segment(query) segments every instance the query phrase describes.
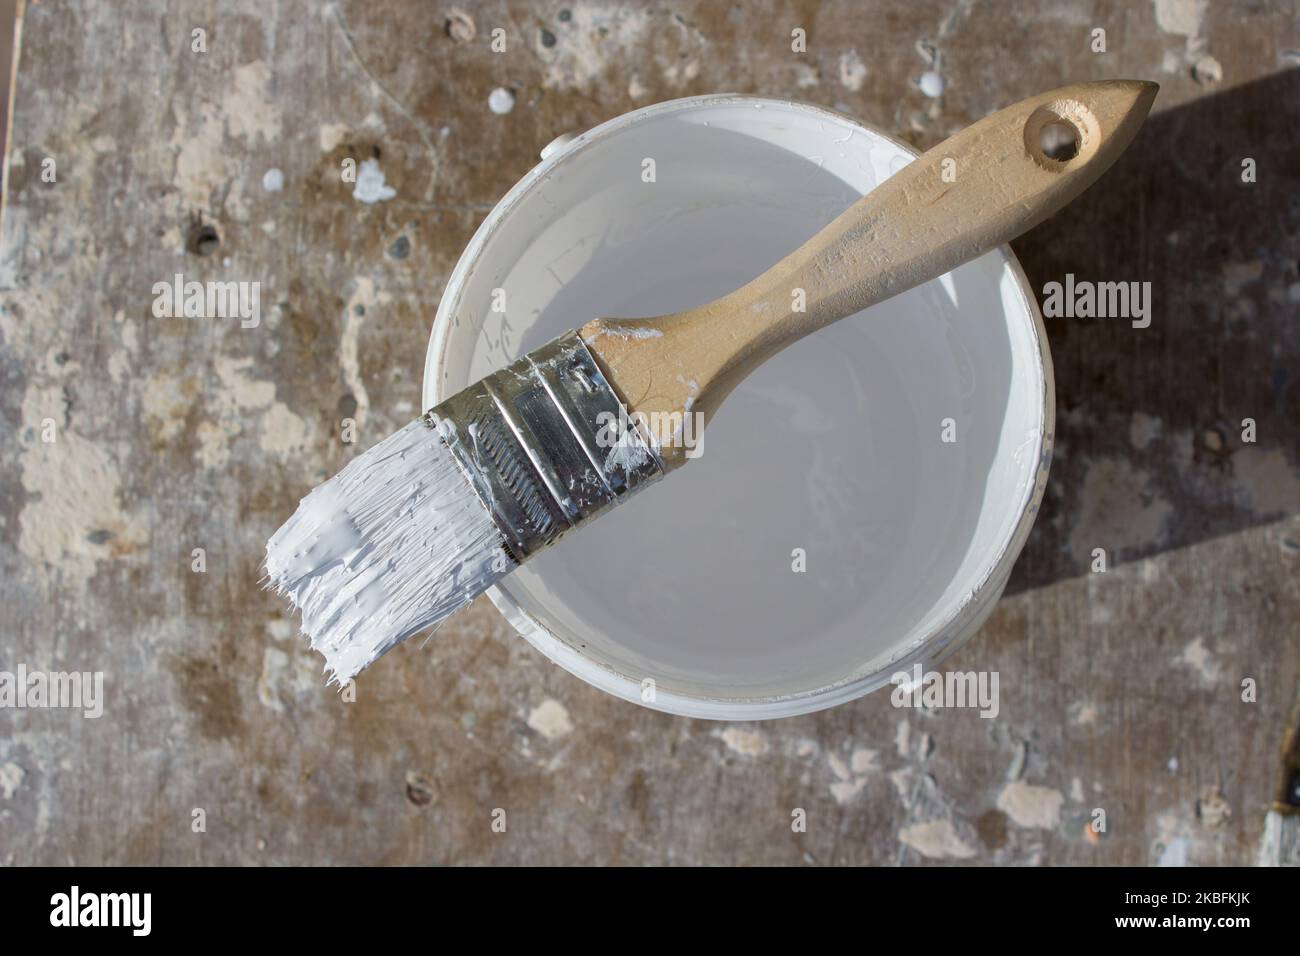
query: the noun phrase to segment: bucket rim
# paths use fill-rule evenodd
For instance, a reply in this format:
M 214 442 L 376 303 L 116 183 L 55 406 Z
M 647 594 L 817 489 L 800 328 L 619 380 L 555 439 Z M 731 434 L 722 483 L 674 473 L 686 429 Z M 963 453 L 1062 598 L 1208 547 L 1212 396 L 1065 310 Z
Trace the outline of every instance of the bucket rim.
M 1014 283 L 1023 320 L 1027 318 L 1032 348 L 1030 359 L 1040 378 L 1040 393 L 1037 398 L 1040 424 L 1034 447 L 1035 472 L 1016 507 L 1016 523 L 997 551 L 983 561 L 972 586 L 938 623 L 871 673 L 850 676 L 816 688 L 780 695 L 724 698 L 656 688 L 652 700 L 643 698 L 643 682 L 622 673 L 566 642 L 494 584 L 486 593 L 497 609 L 524 639 L 554 663 L 590 685 L 626 701 L 677 716 L 724 721 L 758 721 L 813 713 L 852 701 L 892 683 L 892 675 L 920 664 L 925 671 L 973 637 L 999 598 L 1029 534 L 1044 494 L 1051 462 L 1055 425 L 1055 374 L 1046 331 L 1037 300 L 1016 254 L 1005 244 L 984 255 L 998 255 Z M 558 166 L 619 131 L 663 115 L 695 109 L 743 105 L 790 110 L 826 119 L 892 144 L 914 160 L 921 152 L 904 140 L 873 125 L 828 108 L 791 99 L 739 93 L 710 93 L 657 102 L 608 119 L 547 153 L 492 208 L 469 241 L 448 278 L 435 317 L 426 354 L 423 399 L 426 408 L 446 398 L 444 367 L 453 325 L 467 280 L 488 242 L 499 232 L 512 209 Z

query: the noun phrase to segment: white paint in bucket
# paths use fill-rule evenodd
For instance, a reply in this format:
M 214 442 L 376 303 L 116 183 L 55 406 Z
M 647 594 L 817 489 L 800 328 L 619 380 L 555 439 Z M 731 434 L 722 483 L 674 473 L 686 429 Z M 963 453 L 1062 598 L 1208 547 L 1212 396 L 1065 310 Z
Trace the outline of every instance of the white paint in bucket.
M 1004 587 L 1042 496 L 1054 424 L 1050 361 L 1034 298 L 1013 256 L 1004 248 L 921 287 L 800 341 L 761 367 L 730 396 L 708 429 L 705 453 L 679 472 L 537 557 L 487 593 L 523 636 L 561 666 L 610 693 L 669 712 L 707 718 L 751 720 L 810 712 L 861 696 L 918 661 L 927 667 L 976 631 Z M 737 288 L 789 252 L 915 155 L 907 146 L 834 113 L 799 104 L 741 96 L 709 96 L 657 104 L 613 120 L 551 151 L 491 212 L 458 263 L 440 305 L 426 362 L 424 405 L 432 405 L 554 336 L 596 317 L 639 317 L 690 308 Z M 506 325 L 491 309 L 494 289 L 506 289 Z M 941 443 L 941 422 L 955 419 L 958 442 Z M 793 548 L 806 549 L 807 573 L 792 572 Z M 656 183 L 642 182 L 643 159 L 655 159 Z

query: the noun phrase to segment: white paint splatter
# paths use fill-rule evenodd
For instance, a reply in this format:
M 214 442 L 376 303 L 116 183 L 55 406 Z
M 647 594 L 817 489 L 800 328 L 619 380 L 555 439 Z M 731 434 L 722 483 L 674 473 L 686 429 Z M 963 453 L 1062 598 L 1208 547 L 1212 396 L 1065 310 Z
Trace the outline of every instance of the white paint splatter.
M 511 91 L 502 87 L 498 87 L 492 90 L 488 98 L 488 106 L 492 113 L 499 115 L 509 114 L 513 109 L 515 104 L 515 96 Z
M 835 753 L 829 753 L 827 756 L 829 765 L 832 771 L 840 780 L 845 781 L 850 780 L 852 776 L 850 769 L 843 759 Z
M 938 98 L 943 94 L 945 87 L 945 82 L 942 76 L 938 73 L 934 71 L 927 71 L 921 75 L 918 85 L 922 93 L 929 98 Z
M 243 431 L 249 417 L 247 412 L 263 412 L 260 422 L 259 445 L 264 452 L 288 459 L 300 455 L 311 442 L 312 430 L 309 424 L 284 403 L 275 400 L 276 389 L 274 383 L 255 379 L 248 374 L 254 359 L 219 356 L 212 363 L 221 387 L 209 398 L 209 405 L 215 406 L 216 418 L 201 423 L 196 431 L 199 442 L 198 459 L 205 468 L 221 468 L 229 458 L 228 444 Z
M 1185 867 L 1189 864 L 1190 851 L 1195 847 L 1190 823 L 1179 811 L 1169 810 L 1156 815 L 1155 826 L 1157 835 L 1150 848 L 1151 857 L 1155 865 L 1163 867 Z
M 850 767 L 855 774 L 864 774 L 879 770 L 877 750 L 858 749 L 853 752 L 850 762 Z
M 910 806 L 912 801 L 912 789 L 915 773 L 913 767 L 904 767 L 889 773 L 889 779 L 904 806 Z
M 1265 816 L 1263 830 L 1257 852 L 1256 865 L 1262 867 L 1277 867 L 1283 865 L 1284 847 L 1289 846 L 1288 831 L 1286 820 L 1291 818 L 1289 814 L 1285 817 L 1277 811 L 1270 809 Z
M 293 411 L 286 404 L 276 401 L 268 408 L 262 419 L 259 446 L 263 452 L 280 458 L 287 459 L 304 453 L 311 441 L 311 430 L 307 422 Z
M 1208 6 L 1208 0 L 1153 0 L 1155 18 L 1158 26 L 1164 32 L 1191 38 L 1199 35 L 1204 14 Z
M 353 291 L 344 306 L 344 327 L 340 338 L 339 359 L 343 378 L 357 405 L 353 417 L 359 433 L 366 421 L 370 405 L 368 394 L 360 369 L 359 358 L 359 337 L 362 326 L 373 309 L 388 302 L 390 298 L 387 293 L 378 291 L 373 280 L 367 276 L 356 277 Z
M 278 712 L 284 711 L 284 707 L 276 690 L 288 669 L 290 657 L 282 650 L 270 646 L 264 648 L 263 664 L 257 687 L 258 700 L 264 705 Z
M 1223 70 L 1219 61 L 1208 53 L 1198 58 L 1193 64 L 1192 71 L 1193 78 L 1201 85 L 1210 85 L 1220 83 L 1223 78 Z
M 733 726 L 729 726 L 720 733 L 720 737 L 728 749 L 736 753 L 751 757 L 761 756 L 769 751 L 769 742 L 766 736 L 761 732 L 748 730 Z
M 1065 796 L 1057 789 L 1031 785 L 1021 780 L 1007 784 L 997 798 L 997 807 L 1005 813 L 1019 826 L 1034 828 L 1053 829 L 1058 825 L 1060 812 Z
M 319 128 L 319 147 L 322 152 L 330 152 L 345 140 L 348 134 L 348 128 L 345 124 L 334 123 L 330 124 L 322 124 Z
M 286 710 L 283 700 L 316 692 L 321 685 L 321 670 L 316 659 L 306 656 L 298 656 L 296 664 L 294 656 L 276 647 L 268 646 L 264 648 L 263 663 L 257 686 L 258 699 L 265 706 L 278 712 Z
M 217 371 L 217 380 L 221 383 L 220 403 L 241 410 L 252 408 L 264 408 L 276 400 L 276 386 L 273 382 L 257 380 L 247 376 L 247 369 L 252 368 L 252 358 L 237 359 L 229 355 L 218 355 L 211 365 Z
M 1163 539 L 1166 521 L 1173 515 L 1173 507 L 1154 487 L 1150 474 L 1121 459 L 1099 459 L 1088 463 L 1081 495 L 1081 508 L 1069 539 L 1072 552 L 1082 565 L 1092 561 L 1092 549 L 1105 546 L 1110 556 L 1123 549 L 1156 544 Z
M 699 62 L 692 60 L 683 65 L 671 61 L 668 66 L 663 69 L 662 74 L 666 82 L 674 86 L 679 86 L 696 78 L 699 73 Z
M 174 130 L 171 144 L 176 150 L 176 162 L 173 182 L 185 207 L 210 212 L 214 191 L 233 178 L 233 165 L 224 146 L 225 127 L 218 108 L 210 104 L 198 104 L 191 113 L 179 102 L 173 102 Z M 231 195 L 237 196 L 238 180 L 235 179 Z M 235 211 L 241 211 L 241 206 L 234 206 Z
M 21 786 L 26 774 L 25 770 L 17 764 L 11 761 L 0 767 L 0 794 L 6 800 L 11 799 Z
M 447 12 L 446 16 L 445 31 L 452 40 L 458 43 L 467 43 L 475 38 L 477 31 L 476 24 L 469 13 L 457 7 L 452 7 Z
M 527 725 L 548 740 L 553 741 L 565 736 L 573 731 L 573 725 L 567 710 L 558 700 L 548 698 L 531 711 L 527 719 Z
M 1005 778 L 1010 781 L 1019 780 L 1023 775 L 1029 754 L 1029 745 L 1027 741 L 1021 740 L 1015 742 L 1015 748 L 1012 760 L 1008 767 Z
M 645 465 L 650 459 L 650 453 L 647 447 L 639 438 L 635 430 L 629 427 L 610 448 L 603 464 L 604 475 L 611 476 L 620 471 L 629 476 Z
M 272 142 L 278 138 L 281 128 L 280 110 L 271 93 L 272 72 L 265 62 L 258 60 L 236 67 L 226 88 L 222 108 L 230 134 L 235 137 Z
M 923 733 L 917 742 L 916 755 L 918 759 L 923 762 L 928 759 L 933 750 L 934 745 L 932 736 L 928 733 Z
M 264 191 L 271 192 L 278 192 L 282 190 L 284 185 L 284 176 L 282 171 L 278 168 L 271 168 L 266 171 L 262 178 L 262 187 Z
M 186 396 L 182 390 L 181 380 L 161 372 L 156 372 L 145 379 L 140 389 L 141 408 L 151 425 L 151 433 L 160 441 L 172 441 L 184 431 L 186 411 L 194 404 L 194 398 Z
M 868 781 L 870 774 L 879 770 L 876 751 L 860 748 L 853 751 L 848 761 L 833 752 L 826 755 L 831 772 L 837 779 L 830 784 L 830 790 L 834 799 L 841 805 L 848 803 L 862 790 Z
M 977 851 L 959 837 L 951 821 L 944 819 L 939 819 L 911 825 L 900 831 L 898 840 L 928 858 L 935 859 L 956 858 L 954 859 L 967 859 L 975 856 Z
M 116 382 L 123 382 L 137 358 L 137 350 L 138 344 L 135 324 L 125 322 L 124 311 L 119 309 L 114 314 L 114 325 L 119 331 L 121 347 L 113 350 L 109 357 L 107 366 L 110 378 Z
M 1198 816 L 1204 826 L 1212 828 L 1221 827 L 1231 815 L 1231 807 L 1217 788 L 1210 787 L 1203 792 L 1197 806 Z
M 1220 675 L 1220 668 L 1202 637 L 1197 637 L 1184 648 L 1180 661 L 1197 672 L 1203 684 L 1207 686 L 1214 686 L 1218 682 Z
M 176 152 L 176 163 L 173 181 L 185 205 L 191 209 L 211 212 L 214 196 L 222 195 L 225 215 L 236 220 L 244 220 L 247 215 L 237 161 L 233 157 L 238 153 L 225 143 L 226 137 L 243 140 L 246 146 L 258 141 L 273 142 L 280 138 L 281 112 L 271 93 L 272 70 L 260 60 L 238 66 L 218 89 L 224 92 L 219 102 L 201 96 L 190 102 L 174 101 L 172 105 L 174 124 L 170 145 Z
M 1247 445 L 1233 455 L 1233 467 L 1237 488 L 1256 515 L 1288 514 L 1300 511 L 1300 471 L 1291 465 L 1284 450 L 1280 448 L 1264 451 L 1255 446 Z
M 895 742 L 898 755 L 903 758 L 907 758 L 909 754 L 910 730 L 910 723 L 905 720 L 899 722 L 896 729 Z
M 34 562 L 58 568 L 69 582 L 92 577 L 100 561 L 132 550 L 146 538 L 137 520 L 124 511 L 121 502 L 121 474 L 110 453 L 67 427 L 65 399 L 61 385 L 48 386 L 32 385 L 24 396 L 21 421 L 31 423 L 32 435 L 24 437 L 20 453 L 21 483 L 28 496 L 19 515 L 18 550 Z
M 396 190 L 385 183 L 385 176 L 377 160 L 372 158 L 363 161 L 357 175 L 357 179 L 353 193 L 354 199 L 367 204 L 390 200 L 396 196 Z
M 1157 867 L 1186 867 L 1188 863 L 1188 852 L 1191 842 L 1185 837 L 1177 837 L 1164 844 L 1157 861 Z
M 536 53 L 546 65 L 541 84 L 547 89 L 590 90 L 597 86 L 612 65 L 632 62 L 633 54 L 644 48 L 648 40 L 646 35 L 655 13 L 651 9 L 637 5 L 585 4 L 571 6 L 571 21 L 558 25 L 556 31 L 558 42 L 553 48 L 537 48 Z
M 795 81 L 796 87 L 800 89 L 806 89 L 818 86 L 821 78 L 819 72 L 811 65 L 804 63 L 797 63 L 794 67 L 796 76 Z
M 861 90 L 867 74 L 867 69 L 863 61 L 855 49 L 851 49 L 839 57 L 839 78 L 842 85 L 846 88 L 855 92 Z
M 850 781 L 836 781 L 830 785 L 830 790 L 833 797 L 840 805 L 847 804 L 862 790 L 866 782 L 866 777 Z
M 662 337 L 662 330 L 649 327 L 634 327 L 602 323 L 594 333 L 584 337 L 584 342 L 589 345 L 594 344 L 602 336 L 608 335 L 624 340 L 642 340 Z

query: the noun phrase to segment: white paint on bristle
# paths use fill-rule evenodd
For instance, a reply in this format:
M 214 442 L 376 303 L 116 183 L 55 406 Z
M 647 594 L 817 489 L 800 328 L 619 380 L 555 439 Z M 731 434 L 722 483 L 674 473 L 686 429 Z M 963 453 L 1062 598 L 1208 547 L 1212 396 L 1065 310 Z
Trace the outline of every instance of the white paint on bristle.
M 325 659 L 332 683 L 345 683 L 387 651 L 411 636 L 437 625 L 515 567 L 515 561 L 504 551 L 500 532 L 435 430 L 418 419 L 357 457 L 337 475 L 311 491 L 267 544 L 266 567 L 272 588 L 289 599 L 302 615 L 302 629 Z

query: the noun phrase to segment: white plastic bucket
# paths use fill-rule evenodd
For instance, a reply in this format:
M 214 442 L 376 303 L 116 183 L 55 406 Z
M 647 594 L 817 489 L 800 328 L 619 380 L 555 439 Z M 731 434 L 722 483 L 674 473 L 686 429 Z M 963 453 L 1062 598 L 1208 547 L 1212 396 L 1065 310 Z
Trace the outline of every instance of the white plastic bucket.
M 736 389 L 710 424 L 701 457 L 520 568 L 488 594 L 521 635 L 560 666 L 611 694 L 667 712 L 705 718 L 751 720 L 807 713 L 862 696 L 918 662 L 926 667 L 976 632 L 1003 589 L 1039 505 L 1050 459 L 1054 412 L 1050 357 L 1034 297 L 1012 253 L 1005 247 L 920 288 L 807 337 L 771 360 Z M 639 317 L 686 309 L 735 289 L 779 259 L 916 155 L 906 144 L 827 110 L 790 102 L 727 94 L 683 99 L 639 109 L 553 147 L 489 214 L 456 265 L 440 304 L 427 356 L 423 403 L 432 405 L 553 337 L 594 317 Z M 654 182 L 644 182 L 647 158 L 654 160 Z

